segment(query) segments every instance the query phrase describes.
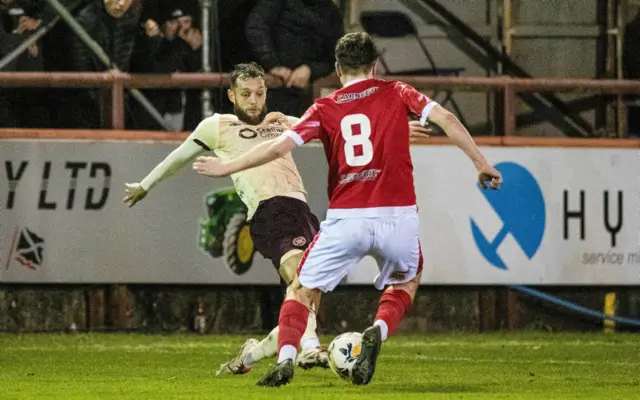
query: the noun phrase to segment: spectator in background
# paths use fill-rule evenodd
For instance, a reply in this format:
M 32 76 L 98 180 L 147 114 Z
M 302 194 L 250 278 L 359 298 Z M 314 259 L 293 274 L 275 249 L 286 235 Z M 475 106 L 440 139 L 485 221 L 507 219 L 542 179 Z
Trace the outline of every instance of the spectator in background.
M 337 42 L 344 32 L 342 17 L 338 8 L 332 0 L 258 0 L 248 17 L 245 29 L 248 42 L 255 58 L 269 74 L 281 77 L 284 88 L 270 89 L 267 104 L 269 110 L 282 112 L 287 115 L 300 116 L 311 102 L 309 84 L 320 78 L 331 74 L 334 70 L 334 49 Z
M 44 70 L 48 72 L 73 71 L 68 45 L 72 32 L 68 25 L 62 19 L 40 39 L 40 43 L 39 50 L 42 55 L 44 63 Z M 72 119 L 72 115 L 69 111 L 69 104 L 73 104 L 77 90 L 71 89 L 50 87 L 44 90 L 43 102 L 47 103 L 51 118 L 50 126 L 56 128 L 70 128 L 73 126 L 68 125 Z M 88 4 L 95 0 L 59 0 L 63 5 L 74 16 Z M 43 5 L 43 24 L 46 24 L 56 17 L 57 13 L 53 8 L 49 6 L 45 0 L 34 0 Z
M 218 2 L 218 10 L 220 47 L 221 71 L 228 72 L 232 71 L 235 65 L 255 61 L 245 34 L 245 28 L 247 20 L 257 2 L 256 0 L 230 0 L 223 2 Z M 228 112 L 232 112 L 232 108 Z
M 129 71 L 130 63 L 141 10 L 141 2 L 132 0 L 93 0 L 78 13 L 76 20 L 98 44 L 109 57 L 112 63 L 112 68 L 116 68 L 122 71 Z M 72 119 L 70 126 L 80 128 L 100 128 L 100 108 L 101 100 L 96 90 L 84 90 L 76 92 L 72 98 Z M 103 71 L 108 69 L 82 41 L 77 35 L 70 33 L 69 37 L 71 56 L 72 70 L 79 71 Z
M 219 46 L 212 45 L 212 53 L 211 67 L 212 72 L 229 72 L 233 70 L 235 65 L 256 61 L 249 46 L 245 32 L 246 21 L 256 3 L 256 0 L 226 0 L 217 2 L 217 19 L 218 27 L 217 32 L 212 32 L 212 35 L 218 34 Z M 227 94 L 228 86 L 215 88 L 210 88 L 212 97 L 212 107 L 215 113 L 233 113 L 233 105 L 228 98 Z M 202 106 L 200 101 L 197 122 L 193 114 L 186 125 L 188 130 L 194 130 L 202 118 Z M 214 36 L 211 41 L 214 42 Z
M 196 27 L 196 23 L 201 20 L 195 16 L 199 16 L 198 9 L 196 1 L 192 1 L 189 8 L 189 1 L 183 0 L 180 3 L 185 5 L 190 12 L 187 18 L 180 19 L 181 34 L 178 36 L 189 45 L 185 53 L 185 59 L 183 72 L 192 73 L 202 71 L 202 50 L 203 38 L 200 29 Z M 193 130 L 202 121 L 202 106 L 201 97 L 202 89 L 187 89 L 183 91 L 185 95 L 184 112 L 184 122 L 181 130 Z
M 133 0 L 94 0 L 82 9 L 77 16 L 76 20 L 102 48 L 110 58 L 114 67 L 122 71 L 128 71 L 135 39 L 135 35 L 140 14 L 140 7 L 132 8 Z M 108 69 L 81 40 L 78 36 L 72 35 L 70 39 L 70 48 L 72 52 L 73 67 L 77 71 L 103 71 Z
M 157 73 L 196 72 L 199 68 L 201 59 L 200 55 L 203 39 L 200 30 L 193 26 L 193 16 L 195 9 L 195 2 L 185 1 L 170 7 L 160 7 L 160 24 L 152 19 L 146 19 L 143 31 L 137 38 L 132 68 L 132 72 L 145 73 Z M 184 122 L 186 95 L 182 89 L 159 89 L 143 91 L 145 95 L 164 118 L 164 122 L 172 131 L 179 131 L 184 129 Z M 138 105 L 131 104 L 132 110 L 130 122 L 132 128 L 139 129 L 157 130 L 162 128 L 149 114 Z
M 0 127 L 38 127 L 42 128 L 49 127 L 49 111 L 44 94 L 44 89 L 38 88 L 4 89 L 0 95 Z M 42 19 L 42 7 L 37 3 L 25 0 L 0 0 L 0 59 L 5 57 L 25 41 L 35 31 L 40 27 Z M 39 42 L 34 42 L 21 54 L 5 67 L 3 71 L 43 71 L 43 58 Z

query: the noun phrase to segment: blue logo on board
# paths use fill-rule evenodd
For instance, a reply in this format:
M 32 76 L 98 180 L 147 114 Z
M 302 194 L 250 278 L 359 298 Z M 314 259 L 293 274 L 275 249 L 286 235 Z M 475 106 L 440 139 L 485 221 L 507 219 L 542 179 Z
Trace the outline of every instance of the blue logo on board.
M 529 259 L 533 257 L 539 248 L 545 231 L 546 215 L 544 198 L 539 185 L 535 178 L 527 169 L 520 165 L 512 162 L 502 162 L 494 166 L 503 175 L 504 183 L 499 190 L 480 190 L 481 192 L 503 222 L 503 226 L 495 238 L 487 238 L 475 221 L 471 217 L 471 227 L 473 236 L 478 248 L 487 261 L 496 267 L 505 270 L 509 269 L 497 252 L 508 233 L 512 236 Z

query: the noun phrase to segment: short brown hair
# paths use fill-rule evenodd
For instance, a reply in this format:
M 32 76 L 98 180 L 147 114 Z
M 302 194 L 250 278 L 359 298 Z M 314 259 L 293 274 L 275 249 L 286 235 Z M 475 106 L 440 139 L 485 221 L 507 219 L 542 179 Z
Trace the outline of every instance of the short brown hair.
M 335 48 L 335 57 L 337 62 L 341 69 L 351 72 L 369 72 L 380 55 L 377 48 L 368 34 L 363 32 L 346 33 L 338 42 Z
M 247 63 L 237 64 L 234 68 L 230 75 L 231 86 L 234 87 L 238 79 L 245 80 L 255 78 L 264 78 L 265 72 L 261 66 L 254 62 Z

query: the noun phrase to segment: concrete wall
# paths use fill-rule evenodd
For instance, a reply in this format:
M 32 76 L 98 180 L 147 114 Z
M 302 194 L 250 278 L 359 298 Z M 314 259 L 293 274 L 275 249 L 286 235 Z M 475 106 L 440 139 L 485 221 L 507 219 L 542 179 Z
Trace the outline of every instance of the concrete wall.
M 124 287 L 93 286 L 89 287 L 42 285 L 36 286 L 20 285 L 16 286 L 0 286 L 0 332 L 131 331 L 154 333 L 186 332 L 194 330 L 194 318 L 198 305 L 202 302 L 206 323 L 205 333 L 212 334 L 251 332 L 269 332 L 277 323 L 277 317 L 283 296 L 282 288 L 275 287 L 143 286 L 135 285 Z M 422 286 L 419 291 L 413 307 L 400 327 L 398 332 L 422 334 L 433 332 L 486 332 L 500 330 L 592 331 L 602 330 L 602 322 L 504 288 L 484 287 L 440 287 Z M 380 293 L 371 287 L 339 287 L 335 292 L 324 296 L 318 319 L 319 332 L 334 334 L 346 331 L 360 331 L 371 323 L 376 312 Z M 603 309 L 605 292 L 617 291 L 618 315 L 640 318 L 640 288 L 601 288 L 557 287 L 540 289 L 598 311 Z

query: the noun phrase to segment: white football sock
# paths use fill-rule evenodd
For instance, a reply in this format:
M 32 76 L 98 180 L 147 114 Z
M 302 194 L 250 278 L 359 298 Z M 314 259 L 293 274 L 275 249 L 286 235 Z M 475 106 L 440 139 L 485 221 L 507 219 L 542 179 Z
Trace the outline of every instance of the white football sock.
M 317 323 L 316 318 L 316 314 L 313 310 L 309 310 L 307 325 L 306 329 L 301 340 L 300 344 L 303 351 L 312 348 L 316 348 L 320 346 L 320 342 L 316 332 Z
M 382 341 L 385 341 L 387 339 L 388 333 L 388 327 L 385 321 L 381 320 L 377 320 L 374 322 L 374 326 L 379 326 L 381 331 L 381 337 Z
M 284 345 L 280 350 L 280 351 L 278 359 L 278 363 L 280 363 L 288 359 L 295 360 L 297 352 L 297 348 L 291 345 Z
M 243 363 L 246 367 L 250 368 L 254 363 L 268 357 L 272 357 L 277 354 L 278 340 L 278 336 L 279 328 L 277 325 L 273 330 L 248 353 Z

